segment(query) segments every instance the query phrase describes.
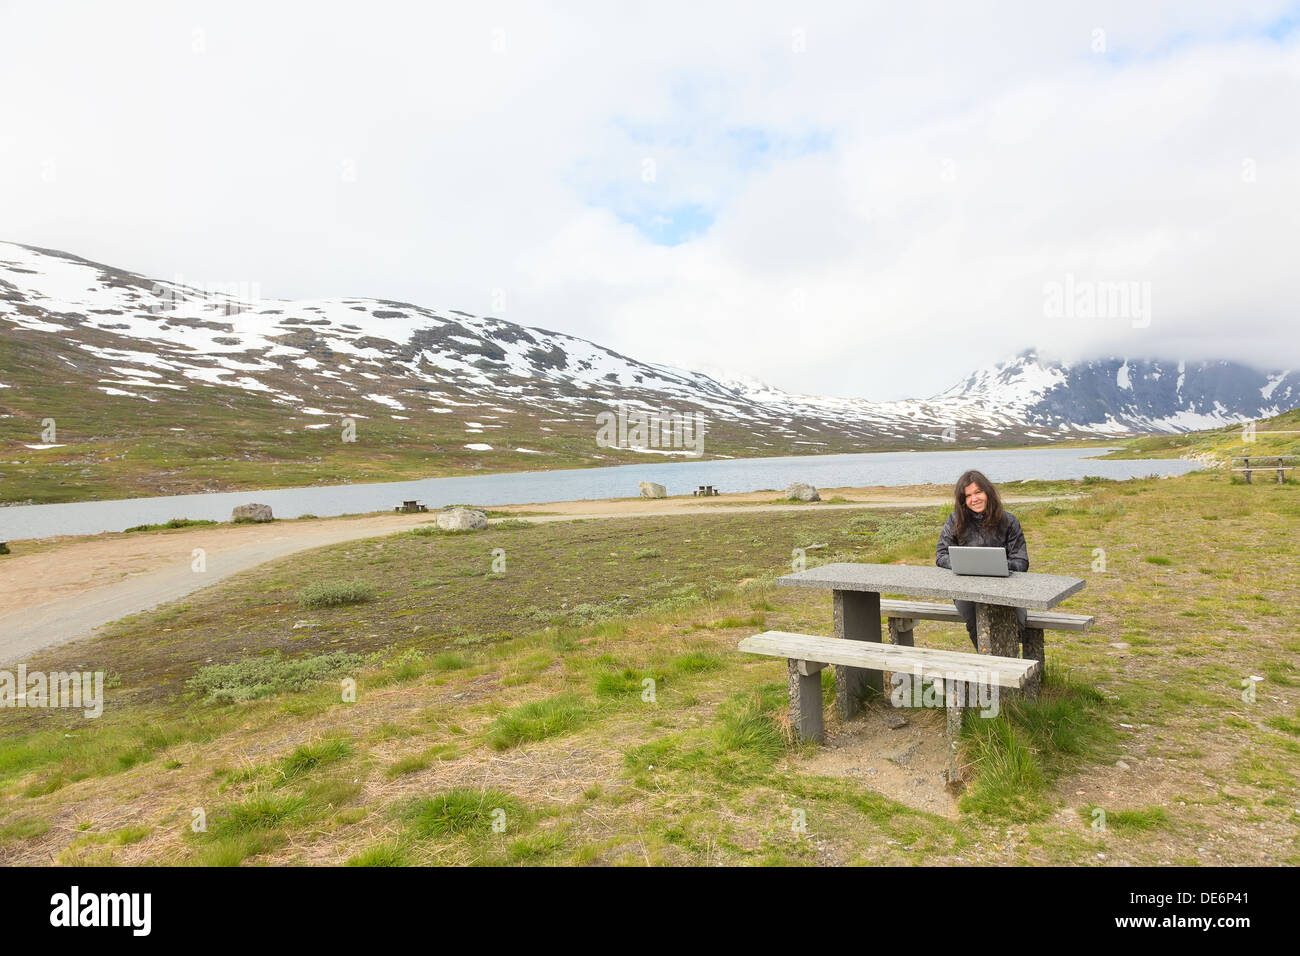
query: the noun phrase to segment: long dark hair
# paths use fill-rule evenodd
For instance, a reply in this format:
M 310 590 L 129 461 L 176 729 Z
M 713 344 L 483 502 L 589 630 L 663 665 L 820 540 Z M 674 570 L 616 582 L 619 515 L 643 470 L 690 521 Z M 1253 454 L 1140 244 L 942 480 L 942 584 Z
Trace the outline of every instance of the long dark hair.
M 966 505 L 964 489 L 973 482 L 985 493 L 987 500 L 982 520 L 988 528 L 1000 528 L 1005 521 L 1005 513 L 995 486 L 981 471 L 971 469 L 964 472 L 957 481 L 954 487 L 954 512 L 955 518 L 954 537 L 957 542 L 963 541 L 967 530 L 976 519 L 975 514 Z

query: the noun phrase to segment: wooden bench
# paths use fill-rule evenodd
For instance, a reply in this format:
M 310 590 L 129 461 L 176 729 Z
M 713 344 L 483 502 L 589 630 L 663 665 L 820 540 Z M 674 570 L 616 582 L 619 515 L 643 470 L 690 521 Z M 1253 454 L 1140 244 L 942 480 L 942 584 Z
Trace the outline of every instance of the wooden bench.
M 881 599 L 881 615 L 886 617 L 890 643 L 897 645 L 914 646 L 914 625 L 916 620 L 931 620 L 960 623 L 965 623 L 954 605 L 915 601 Z M 1045 630 L 1084 632 L 1094 623 L 1094 616 L 1088 615 L 1029 609 L 1023 635 L 1022 658 L 1037 660 L 1045 668 L 1045 644 L 1043 634 Z M 1026 696 L 1036 698 L 1041 688 L 1042 666 L 1025 688 Z
M 948 780 L 955 784 L 959 775 L 956 756 L 957 736 L 961 728 L 966 685 L 981 682 L 1008 689 L 1023 689 L 1042 671 L 1039 660 L 966 653 L 776 631 L 769 631 L 743 639 L 738 646 L 743 652 L 786 658 L 791 721 L 800 740 L 824 741 L 823 705 L 820 672 L 827 664 L 874 670 L 912 673 L 920 682 L 941 681 L 946 705 L 949 754 Z
M 1259 455 L 1257 456 L 1233 456 L 1232 461 L 1245 461 L 1245 467 L 1233 467 L 1231 471 L 1244 472 L 1245 483 L 1252 484 L 1252 471 L 1276 471 L 1276 483 L 1284 483 L 1286 471 L 1296 469 L 1296 465 L 1282 465 L 1283 459 L 1296 460 L 1300 457 L 1295 455 Z

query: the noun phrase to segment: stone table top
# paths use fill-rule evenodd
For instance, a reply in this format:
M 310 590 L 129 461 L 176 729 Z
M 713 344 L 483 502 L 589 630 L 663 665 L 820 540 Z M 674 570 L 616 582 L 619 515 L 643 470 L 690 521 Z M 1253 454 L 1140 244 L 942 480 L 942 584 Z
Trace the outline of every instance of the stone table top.
M 1047 610 L 1085 587 L 1087 582 L 1079 578 L 1030 572 L 1013 572 L 1007 577 L 992 577 L 959 575 L 940 567 L 884 564 L 834 563 L 777 578 L 777 583 L 786 586 L 827 588 L 831 589 L 905 594 Z

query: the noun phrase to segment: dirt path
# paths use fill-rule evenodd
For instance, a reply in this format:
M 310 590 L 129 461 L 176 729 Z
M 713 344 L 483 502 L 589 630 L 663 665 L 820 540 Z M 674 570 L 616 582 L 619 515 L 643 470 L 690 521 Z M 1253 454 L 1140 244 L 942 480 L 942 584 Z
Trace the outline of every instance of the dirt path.
M 179 598 L 242 571 L 289 554 L 356 539 L 401 532 L 432 520 L 432 514 L 408 515 L 392 513 L 362 517 L 182 529 L 152 533 L 100 535 L 86 538 L 46 539 L 30 553 L 19 552 L 3 559 L 4 587 L 0 589 L 0 664 L 18 661 L 40 649 L 83 637 L 99 626 Z M 948 500 L 942 495 L 908 495 L 895 488 L 827 489 L 825 496 L 853 497 L 849 504 L 772 504 L 773 491 L 702 498 L 678 497 L 654 500 L 622 499 L 497 507 L 495 511 L 526 512 L 530 521 L 539 522 L 684 514 L 731 514 L 774 511 L 936 506 Z M 1050 499 L 1004 496 L 1007 503 Z M 195 570 L 196 549 L 202 552 L 203 570 Z M 769 502 L 740 505 L 736 502 Z

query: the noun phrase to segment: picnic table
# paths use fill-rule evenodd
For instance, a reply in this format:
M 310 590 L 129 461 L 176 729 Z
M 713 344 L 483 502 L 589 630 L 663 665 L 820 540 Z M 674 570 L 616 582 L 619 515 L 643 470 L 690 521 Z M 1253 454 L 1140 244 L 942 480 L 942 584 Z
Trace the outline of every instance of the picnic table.
M 1244 467 L 1233 466 L 1231 470 L 1237 472 L 1244 472 L 1244 479 L 1247 484 L 1252 484 L 1252 472 L 1257 471 L 1276 470 L 1276 482 L 1281 485 L 1285 480 L 1285 472 L 1300 467 L 1294 464 L 1283 465 L 1283 460 L 1292 461 L 1300 460 L 1300 456 L 1294 455 L 1252 455 L 1250 456 L 1233 456 L 1231 461 L 1244 461 Z
M 965 600 L 975 602 L 978 653 L 1000 657 L 1019 657 L 1020 630 L 1015 609 L 1021 607 L 1045 612 L 1087 585 L 1083 579 L 1059 575 L 1012 571 L 1008 577 L 964 576 L 941 567 L 885 564 L 834 563 L 779 577 L 778 585 L 830 589 L 832 593 L 835 638 L 881 643 L 882 593 Z M 884 693 L 883 671 L 836 665 L 836 702 L 841 717 L 847 719 L 857 713 L 866 687 Z M 896 628 L 894 617 L 889 618 L 892 643 L 912 644 L 910 628 Z M 1036 628 L 1039 647 L 1032 649 L 1026 640 L 1025 657 L 1032 653 L 1042 661 L 1041 627 Z

